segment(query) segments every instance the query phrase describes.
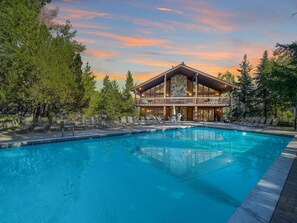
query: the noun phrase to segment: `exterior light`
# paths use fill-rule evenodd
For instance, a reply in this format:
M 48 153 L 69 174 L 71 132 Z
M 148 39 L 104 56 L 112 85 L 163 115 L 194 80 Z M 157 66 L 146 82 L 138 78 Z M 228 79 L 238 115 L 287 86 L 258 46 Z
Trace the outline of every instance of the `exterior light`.
M 223 85 L 226 87 L 227 87 L 227 85 Z
M 141 90 L 141 87 L 138 89 Z
M 144 94 L 140 95 L 143 96 L 144 96 Z
M 191 92 L 190 94 L 189 92 L 189 96 L 192 96 Z
M 166 96 L 169 96 L 169 94 L 166 94 Z

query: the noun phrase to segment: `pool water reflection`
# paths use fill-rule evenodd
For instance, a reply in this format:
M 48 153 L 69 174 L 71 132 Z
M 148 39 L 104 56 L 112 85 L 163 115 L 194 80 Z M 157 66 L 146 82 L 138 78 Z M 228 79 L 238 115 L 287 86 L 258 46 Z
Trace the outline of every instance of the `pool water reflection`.
M 259 134 L 246 133 L 223 130 L 202 128 L 169 131 L 77 141 L 14 148 L 0 151 L 0 214 L 1 222 L 143 222 L 226 222 L 232 213 L 236 209 L 289 142 L 291 138 Z

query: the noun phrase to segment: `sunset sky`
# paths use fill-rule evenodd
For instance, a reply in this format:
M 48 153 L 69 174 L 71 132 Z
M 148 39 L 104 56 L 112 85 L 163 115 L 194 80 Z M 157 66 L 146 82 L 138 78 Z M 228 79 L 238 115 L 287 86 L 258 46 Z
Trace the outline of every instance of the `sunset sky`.
M 238 0 L 211 0 L 205 1 L 189 0 L 62 0 L 53 0 L 49 7 L 59 7 L 59 14 L 56 20 L 60 24 L 69 19 L 77 33 L 77 40 L 86 45 L 87 49 L 83 56 L 83 60 L 89 62 L 99 81 L 105 74 L 109 74 L 111 78 L 122 83 L 128 70 L 131 71 L 136 82 L 140 83 L 170 68 L 184 61 L 187 65 L 216 76 L 218 72 L 230 71 L 236 75 L 236 69 L 241 61 L 244 54 L 246 53 L 252 64 L 256 66 L 264 50 L 268 50 L 271 56 L 276 43 L 289 43 L 297 39 L 297 15 L 292 18 L 291 14 L 297 11 L 297 0 L 250 0 L 246 1 Z

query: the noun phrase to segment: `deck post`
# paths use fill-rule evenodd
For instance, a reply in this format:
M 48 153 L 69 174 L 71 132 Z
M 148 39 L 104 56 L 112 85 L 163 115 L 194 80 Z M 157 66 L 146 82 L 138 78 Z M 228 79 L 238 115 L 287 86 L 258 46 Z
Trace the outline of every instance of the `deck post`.
M 198 108 L 199 107 L 195 106 L 194 113 L 194 117 L 193 117 L 195 121 L 198 121 Z
M 198 72 L 195 77 L 195 96 L 197 99 L 198 93 L 198 74 L 199 76 Z
M 167 92 L 166 85 L 167 76 L 165 73 L 164 78 L 164 96 L 162 97 L 166 98 L 166 90 Z
M 135 117 L 137 113 L 137 104 L 136 97 L 136 93 L 134 90 L 134 109 L 135 115 L 134 113 Z
M 164 97 L 163 105 L 164 103 L 163 110 L 163 117 L 165 121 L 166 117 L 166 96 L 167 90 L 166 86 L 167 76 L 165 73 L 164 78 L 164 90 L 163 99 Z

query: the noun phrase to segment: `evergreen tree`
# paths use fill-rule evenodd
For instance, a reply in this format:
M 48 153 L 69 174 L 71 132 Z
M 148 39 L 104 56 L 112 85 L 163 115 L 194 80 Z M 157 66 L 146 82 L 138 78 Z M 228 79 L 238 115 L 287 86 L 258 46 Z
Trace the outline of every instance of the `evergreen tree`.
M 297 108 L 297 93 L 296 89 L 297 77 L 297 43 L 296 41 L 290 44 L 277 44 L 275 53 L 276 59 L 275 57 L 274 65 L 272 71 L 270 82 L 275 91 L 281 98 L 285 102 L 286 102 L 288 107 L 292 107 Z M 295 129 L 296 131 L 296 117 L 294 117 Z
M 122 114 L 125 115 L 133 115 L 135 111 L 134 110 L 134 101 L 132 96 L 131 91 L 134 86 L 134 83 L 132 75 L 130 71 L 128 71 L 126 77 L 125 86 L 123 90 L 122 97 L 123 102 L 122 105 Z
M 61 25 L 54 27 L 49 27 L 43 23 L 40 17 L 42 6 L 39 1 L 25 0 L 14 0 L 6 1 L 0 0 L 0 82 L 1 104 L 0 109 L 13 112 L 20 111 L 23 113 L 33 113 L 36 115 L 47 115 L 52 112 L 80 110 L 82 105 L 82 100 L 84 92 L 81 77 L 81 59 L 79 54 L 85 49 L 82 45 L 73 40 L 75 32 L 70 31 L 71 25 L 69 22 L 65 25 Z M 55 35 L 51 35 L 54 28 L 55 30 Z M 48 16 L 49 20 L 54 16 Z
M 103 87 L 101 91 L 101 98 L 99 108 L 101 110 L 102 114 L 108 116 L 106 117 L 112 118 L 119 117 L 121 114 L 121 95 L 119 91 L 119 87 L 116 81 L 112 81 L 110 80 L 108 75 L 106 75 L 103 81 Z
M 232 84 L 235 84 L 236 83 L 234 75 L 227 70 L 224 74 L 222 73 L 218 73 L 218 76 L 217 77 L 222 80 Z
M 95 76 L 94 76 L 92 70 L 91 72 L 91 67 L 87 61 L 85 68 L 84 69 L 84 70 L 82 78 L 85 92 L 83 101 L 85 109 L 84 110 L 84 115 L 88 117 L 93 115 L 97 115 L 98 114 L 100 99 L 100 94 L 99 92 L 95 90 L 96 86 Z
M 269 85 L 268 80 L 270 74 L 272 70 L 272 64 L 268 57 L 268 53 L 269 52 L 265 51 L 259 65 L 257 67 L 257 71 L 254 79 L 255 81 L 255 98 L 256 106 L 258 113 L 259 116 L 263 116 L 266 117 L 269 115 L 270 111 L 271 93 L 269 89 Z
M 252 115 L 254 110 L 253 109 L 253 104 L 254 100 L 253 95 L 253 85 L 252 78 L 250 75 L 251 69 L 252 71 L 252 66 L 248 60 L 246 55 L 244 55 L 243 60 L 239 65 L 240 69 L 236 70 L 241 74 L 238 77 L 238 82 L 239 90 L 236 92 L 239 98 L 239 102 L 240 102 L 242 107 L 240 112 L 242 113 L 243 117 L 245 117 L 248 115 Z
M 232 74 L 227 70 L 225 73 L 218 73 L 218 78 L 229 83 L 234 84 L 236 83 L 234 75 Z M 230 121 L 233 118 L 234 114 L 234 105 L 232 104 L 232 107 L 226 107 L 222 108 L 222 112 L 224 117 L 229 119 Z M 232 93 L 229 92 L 227 93 L 222 94 L 222 96 L 228 97 L 232 97 Z M 233 104 L 234 100 L 235 101 L 233 97 L 232 100 L 231 98 Z

